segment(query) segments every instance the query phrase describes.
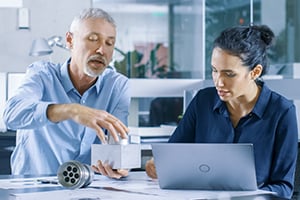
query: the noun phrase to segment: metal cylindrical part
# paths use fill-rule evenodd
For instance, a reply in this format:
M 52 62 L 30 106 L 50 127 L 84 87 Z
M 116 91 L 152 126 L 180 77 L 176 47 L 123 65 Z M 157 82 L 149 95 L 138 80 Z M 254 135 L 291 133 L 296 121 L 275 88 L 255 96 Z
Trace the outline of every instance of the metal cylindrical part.
M 63 186 L 67 188 L 72 189 L 80 188 L 88 186 L 93 180 L 94 178 L 94 173 L 90 166 L 81 163 L 77 161 L 72 160 L 62 164 L 59 168 L 57 174 L 59 183 Z

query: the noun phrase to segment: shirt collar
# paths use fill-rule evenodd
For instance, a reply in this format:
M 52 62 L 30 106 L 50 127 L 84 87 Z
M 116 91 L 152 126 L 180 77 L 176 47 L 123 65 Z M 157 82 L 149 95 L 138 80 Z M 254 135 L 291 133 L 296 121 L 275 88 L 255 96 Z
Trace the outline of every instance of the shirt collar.
M 261 87 L 261 91 L 257 101 L 253 110 L 252 113 L 256 114 L 258 117 L 262 118 L 263 115 L 267 107 L 271 94 L 271 90 L 266 86 L 264 82 L 260 82 L 258 83 Z
M 73 89 L 74 89 L 74 87 L 70 78 L 68 70 L 69 62 L 70 64 L 71 59 L 68 59 L 62 66 L 60 70 L 61 76 L 61 78 L 62 84 L 66 92 L 68 92 Z
M 229 114 L 228 114 L 225 102 L 221 101 L 217 93 L 216 91 L 216 94 L 215 103 L 213 109 L 214 112 L 219 112 L 217 113 L 222 114 L 226 117 L 229 117 Z
M 268 102 L 271 94 L 271 90 L 266 86 L 264 82 L 258 82 L 259 86 L 261 86 L 261 91 L 257 101 L 252 111 L 252 113 L 256 115 L 261 119 L 267 107 Z M 221 101 L 218 95 L 216 93 L 216 96 L 215 103 L 213 108 L 214 112 L 218 112 L 224 114 L 225 116 L 229 116 L 229 114 L 227 111 L 226 105 L 225 102 Z
M 64 88 L 66 92 L 70 92 L 68 91 L 75 89 L 71 80 L 70 77 L 68 68 L 71 60 L 71 58 L 70 58 L 62 65 L 61 70 L 62 83 Z M 95 84 L 91 87 L 95 87 L 98 95 L 101 89 L 102 84 L 101 83 L 105 74 L 109 73 L 109 71 L 113 70 L 112 67 L 108 66 L 101 75 L 99 75 L 97 80 Z

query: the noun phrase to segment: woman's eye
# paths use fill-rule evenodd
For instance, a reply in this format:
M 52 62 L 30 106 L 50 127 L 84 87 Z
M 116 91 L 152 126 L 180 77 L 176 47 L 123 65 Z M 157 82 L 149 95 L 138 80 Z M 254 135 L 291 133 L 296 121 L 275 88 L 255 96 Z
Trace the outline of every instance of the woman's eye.
M 234 77 L 236 74 L 232 72 L 226 72 L 226 75 L 229 77 Z

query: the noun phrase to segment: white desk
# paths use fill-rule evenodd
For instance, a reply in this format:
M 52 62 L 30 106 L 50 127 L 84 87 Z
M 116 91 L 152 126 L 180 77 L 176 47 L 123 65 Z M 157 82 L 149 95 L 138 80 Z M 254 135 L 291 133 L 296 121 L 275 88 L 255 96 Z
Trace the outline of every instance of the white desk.
M 158 182 L 150 179 L 146 176 L 145 172 L 131 172 L 128 177 L 120 180 L 114 180 L 103 176 L 97 175 L 91 185 L 86 188 L 71 190 L 65 189 L 56 184 L 41 184 L 37 179 L 42 179 L 57 180 L 55 176 L 32 178 L 4 178 L 0 179 L 0 192 L 1 200 L 82 200 L 109 200 L 113 199 L 124 200 L 157 200 L 155 199 L 164 200 L 186 200 L 191 199 L 195 200 L 206 199 L 256 199 L 260 197 L 259 199 L 275 199 L 275 197 L 263 191 L 238 192 L 212 191 L 188 190 L 163 190 L 158 187 Z

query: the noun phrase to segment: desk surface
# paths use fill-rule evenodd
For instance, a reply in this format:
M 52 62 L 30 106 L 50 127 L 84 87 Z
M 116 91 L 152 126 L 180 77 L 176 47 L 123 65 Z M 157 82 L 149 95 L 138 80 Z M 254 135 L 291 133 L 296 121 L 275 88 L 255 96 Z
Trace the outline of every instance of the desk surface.
M 131 172 L 129 176 L 126 178 L 119 180 L 110 179 L 104 176 L 96 175 L 92 184 L 85 188 L 72 190 L 66 189 L 57 184 L 43 184 L 37 180 L 44 179 L 56 181 L 57 180 L 56 176 L 48 176 L 25 178 L 6 176 L 0 176 L 0 196 L 2 200 L 31 200 L 36 199 L 51 200 L 55 199 L 60 200 L 78 200 L 82 199 L 97 200 L 103 200 L 120 199 L 124 200 L 128 199 L 132 200 L 132 199 L 136 200 L 140 199 L 145 200 L 165 200 L 169 199 L 176 200 L 189 200 L 212 199 L 238 199 L 243 200 L 260 199 L 264 200 L 271 199 L 279 199 L 270 194 L 267 194 L 263 191 L 251 191 L 247 192 L 233 191 L 228 192 L 222 191 L 211 191 L 189 190 L 163 190 L 158 187 L 158 182 L 150 179 L 146 176 L 145 172 Z

